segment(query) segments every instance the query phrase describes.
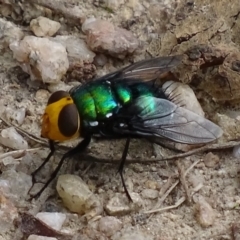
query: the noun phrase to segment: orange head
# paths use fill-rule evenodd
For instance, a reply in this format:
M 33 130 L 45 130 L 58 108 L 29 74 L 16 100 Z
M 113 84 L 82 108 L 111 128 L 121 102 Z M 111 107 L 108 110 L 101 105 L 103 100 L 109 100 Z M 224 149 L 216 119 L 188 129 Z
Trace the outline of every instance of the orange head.
M 62 141 L 69 140 L 80 136 L 80 117 L 77 108 L 72 99 L 69 93 L 64 91 L 57 91 L 52 94 L 49 99 L 44 113 L 42 117 L 42 121 L 41 136 L 50 140 L 63 142 Z

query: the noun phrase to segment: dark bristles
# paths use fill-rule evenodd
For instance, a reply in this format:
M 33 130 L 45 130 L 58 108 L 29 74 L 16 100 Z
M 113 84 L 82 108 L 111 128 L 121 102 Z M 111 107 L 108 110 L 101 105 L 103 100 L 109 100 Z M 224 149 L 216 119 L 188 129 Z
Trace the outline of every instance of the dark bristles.
M 59 115 L 58 122 L 58 126 L 60 131 L 64 136 L 69 137 L 73 136 L 78 130 L 79 126 L 78 117 L 79 116 L 78 111 L 75 105 L 73 104 L 69 104 L 65 106 L 64 106 Z
M 58 101 L 63 98 L 66 97 L 70 96 L 69 95 L 69 93 L 65 91 L 59 90 L 61 91 L 54 92 L 50 97 L 47 104 L 48 105 Z

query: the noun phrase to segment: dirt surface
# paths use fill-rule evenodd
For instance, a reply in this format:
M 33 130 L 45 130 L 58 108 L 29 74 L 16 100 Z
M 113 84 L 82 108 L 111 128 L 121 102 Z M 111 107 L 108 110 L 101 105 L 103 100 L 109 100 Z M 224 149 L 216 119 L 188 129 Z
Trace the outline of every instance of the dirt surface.
M 213 151 L 212 155 L 206 152 L 193 155 L 173 161 L 164 161 L 149 163 L 138 163 L 126 164 L 125 177 L 130 193 L 136 193 L 140 205 L 114 217 L 121 221 L 121 227 L 109 234 L 101 230 L 98 223 L 101 217 L 109 215 L 106 210 L 112 199 L 119 198 L 124 206 L 130 204 L 125 197 L 120 178 L 117 172 L 118 162 L 109 163 L 84 161 L 87 157 L 78 157 L 74 161 L 68 160 L 60 172 L 79 175 L 101 202 L 104 209 L 100 217 L 86 223 L 79 215 L 72 213 L 65 208 L 55 189 L 56 179 L 37 201 L 29 201 L 28 191 L 31 184 L 29 176 L 41 163 L 49 152 L 48 148 L 31 136 L 40 136 L 41 117 L 49 95 L 49 85 L 38 81 L 34 82 L 30 80 L 29 75 L 22 70 L 9 48 L 4 45 L 6 41 L 1 41 L 0 53 L 0 114 L 10 124 L 21 128 L 24 132 L 19 132 L 28 143 L 29 149 L 33 149 L 4 162 L 3 154 L 13 152 L 13 149 L 0 145 L 1 180 L 11 181 L 11 187 L 6 191 L 1 182 L 0 191 L 0 217 L 9 224 L 1 224 L 0 239 L 27 239 L 29 235 L 36 233 L 28 227 L 27 216 L 19 214 L 25 212 L 34 215 L 39 212 L 61 212 L 66 214 L 67 218 L 63 226 L 64 232 L 51 232 L 51 236 L 60 239 L 150 239 L 158 240 L 183 239 L 240 239 L 239 212 L 240 199 L 239 172 L 239 158 L 234 157 L 231 149 Z M 69 77 L 80 74 L 82 83 L 96 74 L 101 75 L 130 63 L 146 58 L 169 55 L 184 54 L 183 62 L 173 73 L 177 81 L 188 83 L 194 90 L 202 106 L 206 116 L 223 128 L 225 134 L 218 142 L 219 144 L 238 139 L 240 135 L 239 112 L 240 94 L 240 4 L 238 0 L 157 1 L 73 1 L 65 5 L 63 0 L 54 1 L 53 5 L 42 0 L 32 2 L 40 4 L 41 8 L 27 2 L 0 1 L 1 18 L 17 25 L 27 35 L 31 35 L 29 28 L 30 20 L 41 15 L 62 23 L 60 34 L 82 36 L 81 25 L 85 19 L 92 16 L 99 17 L 130 31 L 141 41 L 142 47 L 122 61 L 106 54 L 106 63 L 103 67 L 93 63 L 86 63 L 75 71 L 68 72 L 68 78 L 63 78 L 64 86 L 69 86 Z M 127 160 L 153 160 L 179 153 L 144 141 L 132 140 Z M 93 141 L 87 152 L 102 159 L 120 160 L 125 140 L 108 142 Z M 60 150 L 38 176 L 39 182 L 45 182 L 61 157 L 64 150 Z M 22 108 L 26 109 L 26 114 L 22 123 L 17 122 L 14 114 Z M 39 225 L 34 228 L 39 228 L 39 235 L 50 230 Z M 2 120 L 0 126 L 1 130 L 10 127 Z M 39 190 L 43 184 L 37 183 L 32 192 Z M 67 144 L 72 147 L 77 141 Z M 8 15 L 4 14 L 3 9 L 8 10 Z M 24 177 L 19 173 L 25 173 Z

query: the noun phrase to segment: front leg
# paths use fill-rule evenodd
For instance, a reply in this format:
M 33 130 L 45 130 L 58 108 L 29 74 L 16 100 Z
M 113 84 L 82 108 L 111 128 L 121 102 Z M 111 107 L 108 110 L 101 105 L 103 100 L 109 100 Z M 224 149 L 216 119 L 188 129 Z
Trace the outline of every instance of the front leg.
M 31 198 L 35 198 L 35 199 L 39 198 L 42 193 L 48 186 L 53 180 L 57 175 L 57 174 L 61 168 L 65 159 L 68 158 L 70 158 L 79 153 L 83 152 L 88 146 L 91 140 L 91 136 L 87 136 L 75 147 L 70 150 L 63 155 L 58 165 L 54 171 L 52 173 L 49 179 L 44 185 L 40 191 L 31 197 Z

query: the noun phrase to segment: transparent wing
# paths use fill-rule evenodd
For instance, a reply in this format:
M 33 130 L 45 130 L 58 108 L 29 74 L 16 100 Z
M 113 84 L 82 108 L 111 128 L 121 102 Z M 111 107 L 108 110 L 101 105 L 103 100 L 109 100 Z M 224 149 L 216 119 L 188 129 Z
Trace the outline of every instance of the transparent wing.
M 182 57 L 182 55 L 178 55 L 174 56 L 160 57 L 147 60 L 140 61 L 133 64 L 117 71 L 113 73 L 108 74 L 100 78 L 96 79 L 96 81 L 100 81 L 104 80 L 111 81 L 118 81 L 127 80 L 131 82 L 140 81 L 150 81 L 159 78 L 167 76 L 172 69 L 180 64 Z
M 165 138 L 176 142 L 190 144 L 196 144 L 207 143 L 215 140 L 221 136 L 223 132 L 221 128 L 212 122 L 184 108 L 178 106 L 168 100 L 145 96 L 144 97 L 140 97 L 134 101 L 124 114 L 130 116 L 130 115 L 134 117 L 126 119 L 124 123 L 119 124 L 115 129 L 116 131 L 123 132 L 126 134 L 133 134 L 143 136 Z

